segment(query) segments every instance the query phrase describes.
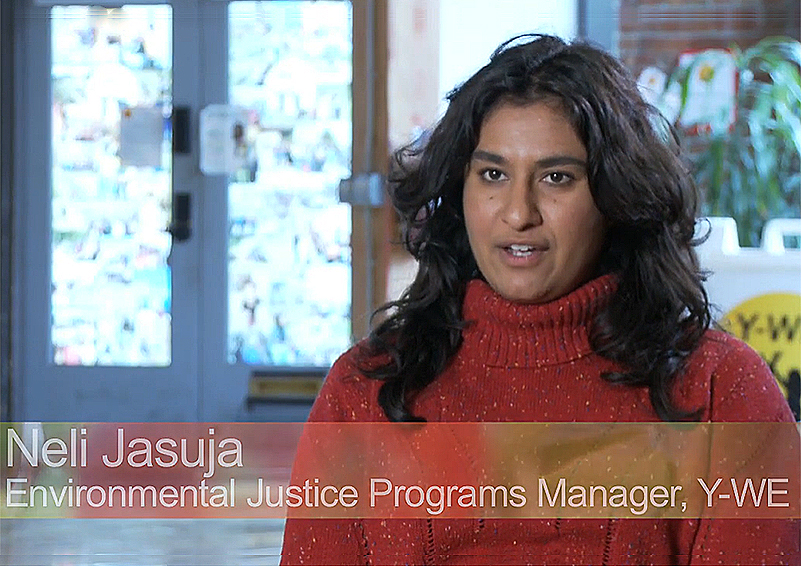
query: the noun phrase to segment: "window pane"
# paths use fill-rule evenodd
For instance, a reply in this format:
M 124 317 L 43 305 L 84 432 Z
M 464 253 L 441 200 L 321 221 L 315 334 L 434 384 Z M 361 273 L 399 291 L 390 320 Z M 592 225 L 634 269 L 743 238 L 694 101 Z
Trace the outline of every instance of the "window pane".
M 172 72 L 172 10 L 167 4 L 109 9 L 78 6 L 54 7 L 51 12 L 52 62 L 52 208 L 51 339 L 54 363 L 61 365 L 169 366 L 171 358 L 171 276 L 167 260 L 172 242 L 167 230 L 171 208 L 171 133 L 169 125 Z
M 351 266 L 350 249 L 350 207 L 337 201 L 338 180 L 350 176 L 351 136 L 351 88 L 352 72 L 351 3 L 342 1 L 261 2 L 232 2 L 229 7 L 229 86 L 231 103 L 249 109 L 246 131 L 247 164 L 229 180 L 228 340 L 229 362 L 274 366 L 328 366 L 350 343 Z

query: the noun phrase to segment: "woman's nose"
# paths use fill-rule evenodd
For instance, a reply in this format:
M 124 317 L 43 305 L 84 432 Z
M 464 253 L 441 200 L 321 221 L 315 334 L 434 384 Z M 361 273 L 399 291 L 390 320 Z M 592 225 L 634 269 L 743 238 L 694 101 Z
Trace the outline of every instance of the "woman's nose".
M 511 184 L 508 189 L 502 212 L 502 219 L 509 227 L 516 231 L 523 231 L 529 228 L 539 225 L 542 221 L 535 191 L 526 183 L 521 182 Z

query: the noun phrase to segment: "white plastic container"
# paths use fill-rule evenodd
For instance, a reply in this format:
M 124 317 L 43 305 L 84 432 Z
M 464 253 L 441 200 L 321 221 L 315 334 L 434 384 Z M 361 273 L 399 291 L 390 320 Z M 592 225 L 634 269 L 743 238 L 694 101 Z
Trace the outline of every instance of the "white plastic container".
M 711 218 L 707 219 L 711 230 L 709 237 L 697 250 L 702 267 L 711 271 L 706 286 L 710 301 L 716 308 L 717 320 L 731 332 L 745 341 L 761 354 L 773 371 L 798 418 L 800 387 L 798 372 L 801 365 L 801 249 L 787 249 L 784 244 L 784 236 L 801 236 L 801 219 L 778 219 L 769 221 L 764 228 L 761 248 L 741 248 L 738 243 L 737 226 L 732 218 Z M 703 219 L 699 224 L 700 234 L 705 233 L 707 225 Z

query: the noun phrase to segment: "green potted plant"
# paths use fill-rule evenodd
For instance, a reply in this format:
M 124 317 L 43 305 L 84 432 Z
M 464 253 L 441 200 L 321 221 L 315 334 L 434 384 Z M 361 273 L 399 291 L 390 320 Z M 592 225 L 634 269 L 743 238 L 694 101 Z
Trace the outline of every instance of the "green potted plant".
M 675 118 L 680 136 L 689 153 L 694 175 L 704 197 L 702 212 L 710 216 L 729 216 L 736 219 L 741 246 L 758 246 L 763 225 L 770 218 L 795 218 L 801 216 L 801 84 L 801 43 L 790 38 L 770 37 L 743 51 L 734 45 L 727 52 L 729 71 L 735 71 L 732 113 L 724 110 L 701 127 L 689 128 L 682 124 L 682 117 L 690 107 L 715 101 L 695 85 L 711 81 L 718 70 L 714 58 L 702 57 L 690 58 L 690 63 L 676 68 L 669 78 L 657 105 L 669 119 Z

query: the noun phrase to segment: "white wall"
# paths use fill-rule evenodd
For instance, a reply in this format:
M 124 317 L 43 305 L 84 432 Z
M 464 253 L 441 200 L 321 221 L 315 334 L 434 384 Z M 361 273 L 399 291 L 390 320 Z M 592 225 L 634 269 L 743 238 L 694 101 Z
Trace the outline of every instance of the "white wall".
M 577 35 L 578 23 L 578 1 L 572 0 L 439 0 L 440 46 L 439 62 L 440 76 L 439 82 L 440 100 L 455 86 L 465 80 L 488 61 L 490 55 L 500 43 L 518 34 L 532 32 L 547 33 L 570 39 Z M 442 111 L 446 107 L 441 103 Z
M 389 12 L 389 48 L 388 99 L 390 147 L 394 149 L 409 142 L 417 135 L 436 121 L 439 102 L 439 0 L 388 0 Z

